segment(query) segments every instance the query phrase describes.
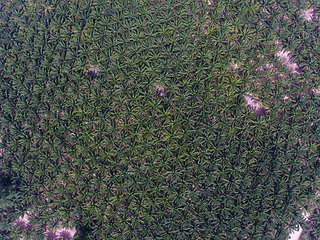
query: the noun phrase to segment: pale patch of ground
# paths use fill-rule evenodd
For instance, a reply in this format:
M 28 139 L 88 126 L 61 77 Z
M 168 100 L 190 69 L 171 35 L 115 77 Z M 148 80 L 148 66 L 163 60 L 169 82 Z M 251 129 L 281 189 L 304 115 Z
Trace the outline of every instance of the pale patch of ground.
M 76 232 L 76 229 L 74 228 L 71 229 L 65 228 L 58 226 L 57 228 L 53 229 L 47 229 L 44 233 L 47 237 L 47 239 L 55 240 L 62 239 L 73 239 L 74 236 Z M 28 215 L 30 215 L 30 212 L 27 212 L 27 213 L 17 219 L 16 220 L 14 224 L 19 226 L 21 230 L 25 230 L 26 228 L 30 228 L 34 227 L 30 224 L 29 223 L 29 219 Z M 20 240 L 24 240 L 24 239 L 21 235 Z
M 289 239 L 290 240 L 299 240 L 301 235 L 303 231 L 300 225 L 299 226 L 299 231 L 294 231 L 294 232 L 290 234 Z M 305 212 L 302 214 L 305 219 L 307 219 L 310 214 L 306 212 Z

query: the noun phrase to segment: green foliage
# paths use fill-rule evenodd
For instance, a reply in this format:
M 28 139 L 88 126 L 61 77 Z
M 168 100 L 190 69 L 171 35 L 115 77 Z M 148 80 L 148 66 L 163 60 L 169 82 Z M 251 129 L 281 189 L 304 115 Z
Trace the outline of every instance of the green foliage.
M 79 225 L 79 226 L 75 235 L 73 238 L 75 240 L 89 240 L 91 239 L 90 235 L 93 231 L 94 229 L 91 228 L 87 226 Z
M 7 181 L 10 179 L 6 178 L 1 178 L 0 187 L 1 192 L 0 211 L 2 217 L 3 215 L 0 225 L 0 230 L 1 228 L 0 235 L 0 239 L 10 239 L 6 237 L 9 235 L 11 228 L 10 223 L 4 219 L 8 216 L 6 216 L 6 213 L 10 207 L 13 208 L 14 206 L 14 194 L 10 194 L 10 189 L 12 193 L 12 190 L 9 188 L 12 188 L 10 183 Z
M 316 207 L 312 209 L 311 213 L 307 218 L 304 225 L 303 226 L 303 231 L 299 238 L 302 240 L 312 240 L 319 239 L 320 235 L 319 217 L 320 215 L 318 207 Z
M 37 223 L 38 238 L 44 225 L 53 226 L 52 217 L 64 222 L 64 227 L 78 226 L 77 239 L 286 239 L 289 229 L 303 223 L 299 214 L 303 205 L 319 187 L 319 101 L 308 89 L 319 86 L 319 20 L 309 23 L 302 21 L 299 12 L 307 7 L 304 3 L 262 0 L 232 1 L 215 1 L 211 6 L 199 0 L 182 0 L 70 1 L 59 0 L 37 1 L 16 0 L 11 3 L 1 3 L 0 28 L 0 102 L 1 146 L 4 150 L 2 172 L 22 181 L 18 192 L 26 206 L 34 211 L 33 223 Z M 261 73 L 254 71 L 266 63 L 280 64 L 274 54 L 279 50 L 270 43 L 278 39 L 287 50 L 292 50 L 292 59 L 302 67 L 300 75 L 289 74 L 285 66 Z M 258 118 L 246 107 L 243 95 L 249 90 L 267 104 L 269 114 Z M 87 74 L 92 65 L 99 65 L 99 71 L 94 74 Z M 231 62 L 236 63 L 240 68 L 231 69 Z M 283 95 L 289 96 L 290 101 L 284 102 Z M 319 12 L 320 3 L 312 6 Z
M 23 196 L 19 193 L 21 182 L 7 175 L 1 174 L 0 183 L 0 239 L 12 239 L 8 237 L 11 235 L 14 226 L 12 225 L 13 221 L 21 215 L 26 209 L 23 205 Z

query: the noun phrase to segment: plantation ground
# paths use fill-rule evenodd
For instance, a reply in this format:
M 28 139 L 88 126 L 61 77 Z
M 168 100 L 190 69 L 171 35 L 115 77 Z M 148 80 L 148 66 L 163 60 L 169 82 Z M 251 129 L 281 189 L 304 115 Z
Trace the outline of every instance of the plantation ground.
M 252 98 L 253 96 L 248 93 L 248 96 L 245 96 L 247 103 L 250 107 L 251 105 L 254 110 L 260 108 L 260 104 L 259 104 Z M 279 57 L 280 57 L 284 58 L 284 62 L 289 65 L 292 66 L 293 66 L 293 71 L 296 71 L 294 70 L 295 66 L 293 62 L 292 64 L 289 58 L 289 53 L 287 52 L 281 51 L 283 52 L 279 52 Z M 57 236 L 59 234 L 66 234 L 67 231 L 69 233 L 71 237 L 75 234 L 75 229 L 56 229 Z M 307 11 L 306 16 L 306 20 L 310 21 L 311 19 L 310 17 L 312 13 L 312 9 L 311 9 Z M 22 222 L 27 223 L 27 218 L 25 217 L 22 219 L 21 220 Z M 292 234 L 292 240 L 299 239 L 297 238 L 293 238 L 294 234 Z M 318 93 L 319 93 L 318 90 L 313 90 Z M 287 96 L 284 96 L 284 100 L 285 98 Z M 273 66 L 269 66 L 270 68 Z M 210 6 L 210 1 L 209 4 Z M 298 74 L 297 72 L 296 74 Z M 263 103 L 262 104 L 263 106 Z

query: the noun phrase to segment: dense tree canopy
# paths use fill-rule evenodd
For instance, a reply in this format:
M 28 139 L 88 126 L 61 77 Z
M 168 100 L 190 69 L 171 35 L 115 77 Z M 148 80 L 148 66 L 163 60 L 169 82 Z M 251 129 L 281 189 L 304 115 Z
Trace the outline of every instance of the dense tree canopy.
M 197 0 L 139 0 L 94 0 L 82 1 L 50 0 L 36 1 L 14 0 L 10 2 L 0 1 L 0 81 L 1 167 L 2 178 L 12 182 L 2 184 L 10 203 L 0 209 L 7 213 L 0 218 L 5 223 L 16 219 L 23 210 L 34 211 L 31 223 L 36 225 L 36 231 L 15 229 L 11 233 L 12 239 L 22 233 L 27 237 L 42 239 L 47 226 L 51 228 L 57 224 L 56 218 L 67 226 L 78 226 L 77 239 L 286 239 L 290 230 L 303 223 L 301 210 L 319 187 L 319 100 L 311 89 L 319 89 L 319 20 L 305 21 L 301 15 L 302 10 L 313 7 L 317 16 L 320 6 L 317 1 L 257 0 L 218 0 L 208 3 Z M 294 74 L 275 57 L 280 48 L 276 41 L 292 53 L 291 59 L 299 65 L 299 74 Z M 257 96 L 267 107 L 265 114 L 257 116 L 247 107 L 244 96 L 248 91 Z M 92 66 L 98 66 L 98 71 L 89 71 Z M 265 64 L 273 64 L 275 68 L 267 69 Z M 12 225 L 3 226 L 9 231 Z

